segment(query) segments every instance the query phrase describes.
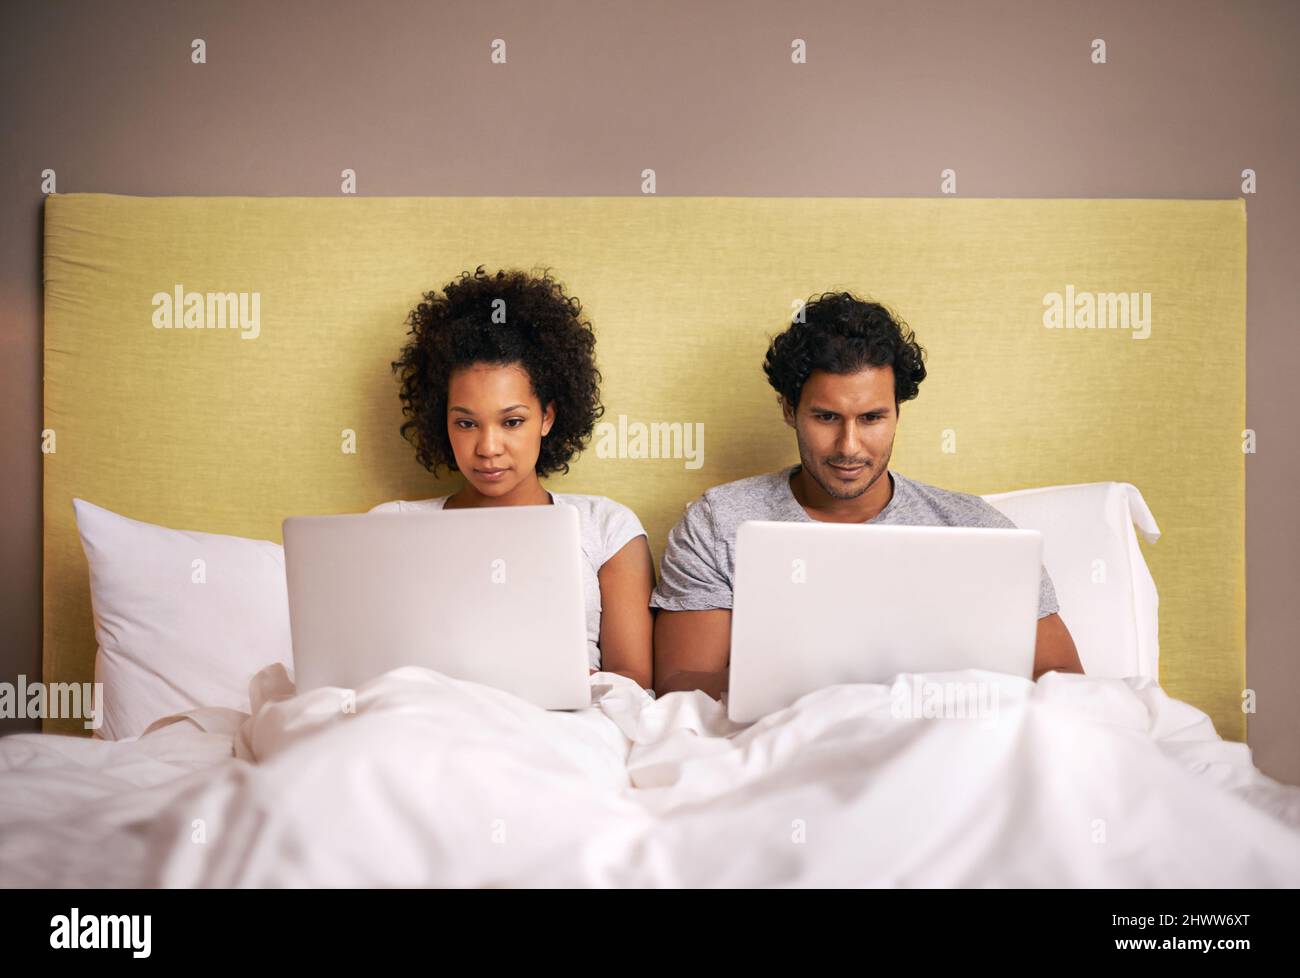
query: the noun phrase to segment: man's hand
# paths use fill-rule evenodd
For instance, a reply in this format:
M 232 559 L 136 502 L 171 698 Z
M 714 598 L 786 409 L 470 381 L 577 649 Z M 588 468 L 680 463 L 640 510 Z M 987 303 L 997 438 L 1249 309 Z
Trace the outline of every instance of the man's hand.
M 731 613 L 730 609 L 714 609 L 705 611 L 658 611 L 655 624 L 655 692 L 660 697 L 669 692 L 701 689 L 718 700 L 728 687 Z M 1033 677 L 1036 681 L 1043 673 L 1052 670 L 1080 674 L 1084 672 L 1072 636 L 1058 613 L 1038 619 Z

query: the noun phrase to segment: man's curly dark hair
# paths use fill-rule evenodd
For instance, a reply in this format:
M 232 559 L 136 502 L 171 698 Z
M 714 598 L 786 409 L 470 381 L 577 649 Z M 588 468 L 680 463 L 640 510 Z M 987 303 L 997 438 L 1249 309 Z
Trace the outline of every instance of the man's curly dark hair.
M 919 385 L 926 378 L 925 353 L 908 326 L 883 305 L 861 299 L 849 292 L 826 292 L 809 300 L 803 308 L 803 323 L 797 317 L 786 330 L 772 339 L 762 367 L 771 385 L 794 408 L 798 406 L 802 388 L 813 371 L 820 370 L 838 374 L 854 373 L 867 367 L 892 366 L 894 378 L 896 406 L 917 396 Z
M 447 428 L 449 384 L 452 371 L 479 363 L 520 365 L 526 373 L 543 409 L 554 401 L 556 418 L 542 442 L 536 468 L 538 476 L 569 471 L 569 462 L 584 449 L 603 410 L 598 393 L 601 377 L 594 360 L 595 336 L 577 297 L 567 296 L 562 285 L 544 269 L 540 275 L 505 269 L 489 275 L 480 264 L 472 275 L 467 270 L 439 291 L 426 292 L 407 318 L 409 339 L 391 368 L 400 375 L 404 420 L 400 434 L 415 446 L 418 462 L 436 475 L 440 467 L 458 471 Z M 494 322 L 494 312 L 504 312 L 505 322 Z

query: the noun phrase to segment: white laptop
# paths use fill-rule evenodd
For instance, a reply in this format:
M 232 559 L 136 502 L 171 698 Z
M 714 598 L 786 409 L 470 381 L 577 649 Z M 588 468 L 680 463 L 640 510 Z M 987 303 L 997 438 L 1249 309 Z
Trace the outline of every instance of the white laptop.
M 1037 530 L 748 521 L 737 529 L 728 712 L 734 722 L 752 722 L 816 690 L 833 684 L 887 682 L 900 672 L 931 672 L 975 668 L 1032 678 L 1036 638 L 1042 540 Z
M 355 688 L 391 669 L 412 664 L 505 690 L 547 709 L 576 709 L 591 705 L 578 514 L 571 506 L 553 505 L 482 508 L 446 511 L 292 517 L 284 520 L 283 533 L 296 687 L 300 692 L 324 686 Z

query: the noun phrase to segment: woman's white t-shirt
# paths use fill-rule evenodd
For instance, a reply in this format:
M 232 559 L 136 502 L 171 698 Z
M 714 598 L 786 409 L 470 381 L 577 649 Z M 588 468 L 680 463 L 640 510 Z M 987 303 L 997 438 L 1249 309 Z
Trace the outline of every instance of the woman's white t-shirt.
M 583 580 L 589 666 L 598 670 L 602 667 L 599 643 L 602 604 L 598 576 L 599 569 L 630 541 L 646 533 L 638 518 L 628 507 L 602 496 L 560 493 L 549 493 L 554 503 L 573 507 L 578 511 L 582 551 L 586 559 L 583 563 Z M 416 512 L 442 509 L 448 495 L 426 500 L 414 501 L 398 500 L 382 503 L 372 508 L 369 512 Z

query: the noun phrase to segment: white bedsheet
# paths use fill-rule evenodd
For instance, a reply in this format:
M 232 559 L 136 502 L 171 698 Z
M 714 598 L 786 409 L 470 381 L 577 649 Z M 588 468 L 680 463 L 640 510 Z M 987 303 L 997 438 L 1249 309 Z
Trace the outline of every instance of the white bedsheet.
M 419 668 L 398 669 L 358 690 L 354 715 L 341 712 L 338 689 L 297 696 L 282 667 L 274 665 L 254 678 L 251 714 L 208 708 L 160 721 L 135 741 L 104 742 L 45 734 L 0 738 L 0 885 L 9 886 L 731 886 L 1299 886 L 1300 882 L 1300 788 L 1279 785 L 1252 767 L 1248 746 L 1219 739 L 1205 714 L 1166 695 L 1150 680 L 1103 680 L 1051 673 L 1036 683 L 978 672 L 899 676 L 895 685 L 844 685 L 819 691 L 749 727 L 729 723 L 723 706 L 701 693 L 673 694 L 656 701 L 624 677 L 601 672 L 592 677 L 595 705 L 577 713 L 548 713 L 505 693 Z M 918 683 L 996 683 L 997 719 L 900 719 L 896 695 Z

